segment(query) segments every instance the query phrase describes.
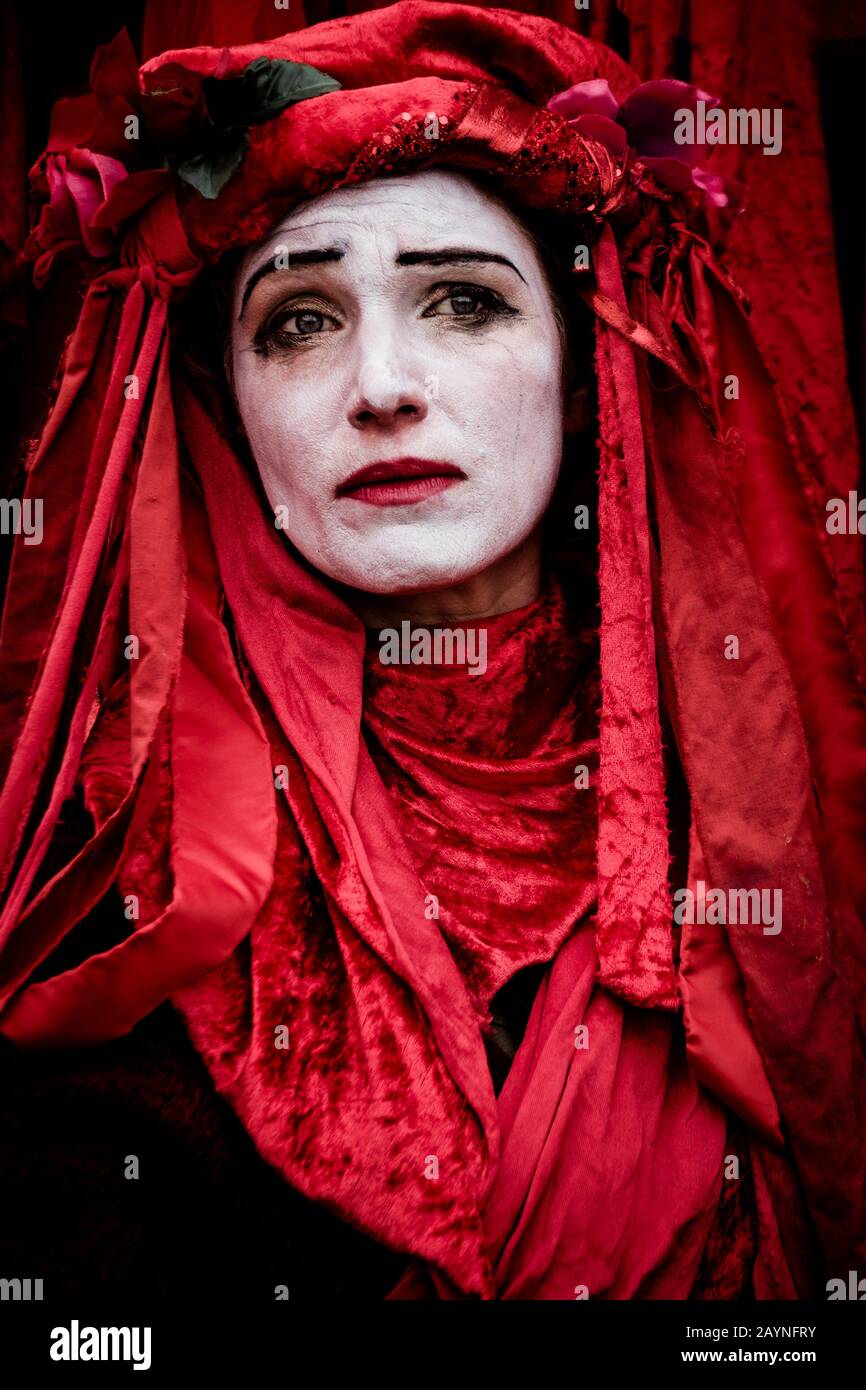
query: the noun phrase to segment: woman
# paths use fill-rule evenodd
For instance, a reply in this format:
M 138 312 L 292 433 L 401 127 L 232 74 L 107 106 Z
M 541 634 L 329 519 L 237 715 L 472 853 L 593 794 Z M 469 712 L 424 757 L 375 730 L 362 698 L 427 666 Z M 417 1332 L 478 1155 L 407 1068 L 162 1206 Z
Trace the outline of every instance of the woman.
M 0 1021 L 12 1094 L 82 1096 L 147 1092 L 134 1146 L 105 1108 L 84 1189 L 127 1176 L 137 1233 L 158 1216 L 164 1264 L 167 1200 L 206 1229 L 195 1164 L 180 1190 L 147 1184 L 153 1117 L 167 1091 L 169 1152 L 198 1112 L 232 1212 L 257 1166 L 271 1184 L 255 1232 L 231 1250 L 291 1295 L 562 1299 L 809 1297 L 863 1255 L 862 948 L 859 924 L 863 711 L 814 498 L 738 303 L 707 238 L 727 190 L 670 144 L 674 109 L 707 96 L 678 84 L 636 84 L 614 56 L 552 23 L 521 14 L 408 1 L 252 48 L 166 53 L 131 80 L 119 48 L 94 69 L 94 106 L 66 112 L 42 175 L 55 192 L 70 171 L 101 186 L 85 229 L 107 262 L 93 278 L 29 481 L 48 518 L 39 557 L 17 556 L 4 623 L 15 747 L 1 807 L 8 886 L 2 930 Z M 66 1289 L 132 1278 L 110 1230 L 88 1255 L 73 1236 L 55 1279 Z M 584 461 L 589 322 L 594 324 L 599 446 L 598 493 Z M 166 1292 L 230 1268 L 209 1238 L 206 1263 L 159 1277 Z M 118 113 L 143 140 L 131 175 L 105 132 Z M 39 274 L 57 247 L 58 192 L 33 237 Z M 300 1247 L 289 1279 L 277 1273 L 284 1242 Z M 19 1250 L 35 1248 L 26 1192 Z

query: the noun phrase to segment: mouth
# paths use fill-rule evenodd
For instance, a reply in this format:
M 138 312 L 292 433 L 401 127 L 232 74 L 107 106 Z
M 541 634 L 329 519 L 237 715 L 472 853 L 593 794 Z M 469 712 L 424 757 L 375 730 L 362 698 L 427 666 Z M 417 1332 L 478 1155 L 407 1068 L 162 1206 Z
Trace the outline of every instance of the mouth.
M 466 477 L 465 473 L 455 465 L 442 461 L 407 457 L 399 459 L 374 463 L 355 472 L 336 489 L 336 495 L 372 505 L 387 506 L 409 505 L 440 493 Z

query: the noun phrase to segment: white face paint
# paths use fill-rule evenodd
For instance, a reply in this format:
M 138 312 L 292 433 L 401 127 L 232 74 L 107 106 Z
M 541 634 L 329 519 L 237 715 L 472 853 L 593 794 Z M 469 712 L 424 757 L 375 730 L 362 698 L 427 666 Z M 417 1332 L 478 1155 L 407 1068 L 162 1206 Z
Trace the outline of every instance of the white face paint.
M 554 490 L 562 454 L 561 343 L 549 288 L 534 244 L 511 214 L 458 172 L 429 170 L 330 192 L 295 209 L 267 240 L 246 255 L 237 274 L 233 295 L 232 362 L 236 403 L 270 503 L 280 514 L 287 536 L 312 565 L 329 578 L 371 594 L 414 594 L 462 583 L 509 555 L 536 530 Z M 345 486 L 358 471 L 380 464 L 379 476 Z

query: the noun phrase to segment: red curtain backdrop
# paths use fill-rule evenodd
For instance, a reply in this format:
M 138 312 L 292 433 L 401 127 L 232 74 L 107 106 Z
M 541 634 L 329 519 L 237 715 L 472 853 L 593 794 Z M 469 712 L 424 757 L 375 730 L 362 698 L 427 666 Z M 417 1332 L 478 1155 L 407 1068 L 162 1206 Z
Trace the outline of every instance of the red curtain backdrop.
M 784 392 L 827 496 L 842 495 L 858 484 L 857 426 L 850 385 L 863 370 L 857 337 L 862 329 L 862 246 L 858 273 L 843 288 L 861 299 L 846 349 L 836 250 L 841 219 L 851 236 L 844 180 L 836 194 L 835 227 L 819 88 L 820 55 L 846 44 L 866 51 L 866 11 L 861 0 L 837 0 L 831 7 L 808 0 L 612 0 L 589 0 L 588 9 L 577 9 L 573 0 L 529 0 L 508 6 L 548 16 L 612 45 L 645 79 L 663 76 L 687 77 L 721 98 L 723 105 L 783 108 L 783 150 L 773 158 L 750 146 L 718 147 L 712 167 L 737 176 L 745 186 L 746 210 L 735 227 L 727 258 L 731 269 L 752 299 L 757 336 Z M 48 289 L 35 296 L 16 272 L 15 259 L 25 231 L 27 165 L 43 148 L 52 101 L 86 89 L 90 53 L 126 24 L 143 60 L 169 47 L 259 40 L 329 18 L 374 7 L 369 0 L 285 0 L 189 0 L 130 0 L 69 15 L 71 50 L 60 31 L 48 29 L 54 51 L 45 54 L 45 25 L 21 0 L 2 0 L 2 81 L 0 85 L 0 337 L 13 428 L 4 443 L 3 480 L 9 496 L 23 438 L 38 432 L 53 366 L 79 301 L 76 271 L 70 266 Z M 861 586 L 862 547 L 854 537 L 843 560 L 849 594 Z M 862 149 L 849 178 L 862 180 Z

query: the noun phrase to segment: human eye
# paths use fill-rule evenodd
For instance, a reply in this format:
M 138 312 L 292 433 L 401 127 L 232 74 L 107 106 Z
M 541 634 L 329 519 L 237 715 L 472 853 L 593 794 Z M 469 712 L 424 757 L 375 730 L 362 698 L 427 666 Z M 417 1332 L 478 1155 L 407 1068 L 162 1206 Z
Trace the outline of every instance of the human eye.
M 421 316 L 452 319 L 462 326 L 476 327 L 484 325 L 497 318 L 511 317 L 518 314 L 518 310 L 509 305 L 501 295 L 490 287 L 462 282 L 450 282 L 433 288 L 438 297 L 429 302 Z
M 315 338 L 337 330 L 341 327 L 340 321 L 317 303 L 293 303 L 281 305 L 266 317 L 254 334 L 253 345 L 255 351 L 263 356 L 274 352 L 289 351 L 312 342 Z

